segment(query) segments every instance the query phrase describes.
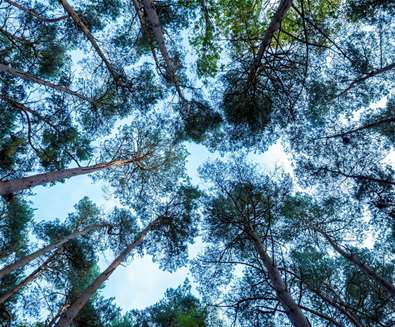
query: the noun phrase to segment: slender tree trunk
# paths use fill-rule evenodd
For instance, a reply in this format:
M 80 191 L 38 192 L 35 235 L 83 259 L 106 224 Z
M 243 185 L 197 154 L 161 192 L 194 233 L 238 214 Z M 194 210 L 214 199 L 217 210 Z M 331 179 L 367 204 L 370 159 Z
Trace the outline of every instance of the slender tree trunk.
M 292 297 L 287 288 L 281 276 L 280 272 L 275 264 L 268 254 L 265 248 L 262 244 L 258 236 L 252 228 L 249 228 L 249 234 L 256 250 L 264 265 L 266 269 L 273 288 L 286 314 L 294 327 L 311 327 L 310 323 Z
M 179 97 L 181 102 L 185 103 L 187 102 L 177 78 L 175 68 L 169 54 L 165 43 L 163 34 L 159 18 L 155 8 L 154 0 L 141 0 L 148 23 L 152 33 L 156 41 L 158 47 L 160 51 L 165 64 L 166 73 L 169 80 L 174 84 Z
M 18 291 L 37 278 L 46 268 L 49 263 L 54 259 L 57 254 L 58 250 L 56 252 L 45 260 L 43 264 L 42 264 L 29 275 L 22 281 L 11 290 L 1 296 L 0 297 L 0 304 L 4 303 L 6 301 L 11 297 L 15 295 Z
M 31 82 L 45 86 L 56 90 L 76 97 L 84 101 L 91 102 L 92 102 L 92 100 L 70 89 L 69 88 L 62 85 L 55 84 L 51 82 L 37 77 L 30 74 L 13 68 L 7 65 L 0 63 L 0 72 L 2 72 L 10 74 Z
M 376 121 L 376 122 L 369 123 L 359 127 L 343 132 L 327 136 L 319 138 L 322 139 L 328 139 L 340 137 L 352 134 L 353 133 L 366 129 L 374 128 L 384 124 L 391 123 L 395 123 L 395 117 L 391 117 L 384 119 Z
M 270 45 L 272 38 L 274 34 L 278 29 L 281 23 L 291 6 L 293 1 L 291 0 L 282 0 L 276 12 L 272 18 L 270 23 L 261 42 L 256 56 L 254 60 L 251 65 L 248 78 L 248 85 L 254 84 L 257 74 L 257 72 L 261 64 L 262 59 L 267 49 Z
M 334 325 L 338 327 L 344 327 L 343 325 L 338 322 L 333 318 L 323 313 L 310 308 L 302 305 L 299 305 L 299 307 L 303 310 L 311 313 L 325 320 L 326 320 Z
M 381 285 L 389 292 L 392 297 L 395 297 L 395 286 L 378 274 L 369 266 L 361 261 L 357 255 L 353 253 L 349 253 L 341 248 L 331 237 L 320 229 L 316 229 L 330 244 L 334 250 L 363 272 L 370 278 L 376 282 Z
M 159 72 L 164 76 L 166 75 L 162 72 L 161 66 L 160 68 L 160 63 L 156 54 L 156 51 L 153 45 L 154 44 L 152 38 L 150 30 L 149 32 L 149 27 L 146 21 L 146 18 L 144 12 L 144 7 L 140 0 L 133 0 L 133 4 L 138 15 L 141 26 L 147 38 L 148 43 L 149 43 L 154 61 Z
M 324 170 L 331 173 L 343 176 L 347 178 L 352 178 L 358 180 L 363 180 L 372 182 L 380 184 L 394 185 L 395 187 L 395 181 L 382 179 L 369 176 L 365 175 L 363 175 L 349 174 L 339 170 L 335 170 L 327 167 L 322 167 L 318 169 L 320 170 Z
M 336 96 L 336 97 L 341 96 L 347 93 L 347 92 L 358 84 L 372 77 L 374 77 L 380 74 L 385 73 L 394 69 L 395 69 L 395 63 L 393 63 L 386 66 L 372 71 L 367 73 L 363 76 L 359 78 L 356 79 L 350 83 L 348 87 L 347 87 Z
M 146 227 L 143 230 L 135 239 L 131 244 L 127 246 L 111 264 L 92 282 L 90 286 L 86 288 L 80 296 L 75 301 L 61 316 L 59 320 L 56 324 L 56 327 L 66 327 L 70 325 L 79 312 L 85 305 L 93 295 L 97 291 L 116 269 L 127 257 L 130 253 L 133 250 L 142 243 L 146 235 L 158 225 L 159 225 L 162 219 L 158 218 L 153 221 Z
M 22 190 L 31 188 L 37 186 L 70 178 L 76 176 L 88 174 L 105 169 L 112 168 L 129 164 L 133 162 L 137 162 L 139 160 L 132 158 L 134 159 L 120 160 L 115 160 L 108 162 L 100 163 L 95 165 L 84 167 L 71 168 L 62 170 L 39 174 L 27 177 L 23 177 L 18 179 L 5 181 L 0 181 L 0 195 L 4 195 L 17 192 Z
M 61 21 L 67 19 L 68 17 L 67 15 L 55 18 L 47 18 L 40 15 L 33 10 L 26 7 L 14 1 L 10 0 L 5 0 L 5 2 L 29 14 L 34 17 L 43 22 L 49 23 L 53 23 Z
M 80 231 L 76 231 L 61 239 L 55 242 L 40 249 L 29 255 L 25 256 L 21 258 L 15 262 L 7 266 L 0 270 L 0 279 L 14 271 L 23 267 L 35 259 L 45 254 L 54 249 L 58 248 L 70 240 L 102 227 L 108 227 L 108 224 L 93 224 Z
M 312 287 L 311 286 L 310 284 L 303 280 L 302 281 L 307 287 L 310 290 L 319 297 L 331 306 L 338 310 L 339 311 L 353 324 L 357 327 L 365 327 L 355 315 L 347 309 L 347 304 L 338 296 L 336 296 L 336 299 L 333 297 L 323 293 L 322 291 Z
M 116 72 L 113 66 L 107 58 L 97 43 L 95 39 L 91 33 L 88 28 L 81 19 L 69 3 L 65 0 L 59 0 L 65 10 L 70 16 L 79 29 L 82 31 L 97 53 L 104 63 L 116 83 L 117 83 L 120 77 Z

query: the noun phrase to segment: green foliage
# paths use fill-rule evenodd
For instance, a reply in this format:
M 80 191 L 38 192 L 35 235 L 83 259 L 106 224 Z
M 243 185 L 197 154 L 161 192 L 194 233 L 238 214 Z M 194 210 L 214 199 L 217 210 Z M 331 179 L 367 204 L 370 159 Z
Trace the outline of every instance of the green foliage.
M 207 316 L 206 310 L 204 308 L 197 298 L 191 293 L 191 287 L 187 279 L 184 284 L 175 289 L 170 289 L 166 290 L 164 297 L 161 301 L 150 307 L 149 307 L 142 311 L 132 311 L 127 315 L 134 323 L 126 326 L 135 327 L 143 327 L 153 325 L 160 327 L 165 327 L 169 326 L 180 327 L 203 327 L 207 326 L 205 321 Z
M 222 119 L 219 113 L 214 112 L 211 108 L 204 104 L 199 102 L 194 101 L 189 103 L 189 111 L 184 121 L 184 127 L 182 131 L 179 136 L 181 140 L 188 140 L 192 141 L 196 143 L 201 143 L 207 138 L 208 134 L 218 128 L 222 121 Z
M 256 133 L 262 130 L 267 126 L 271 119 L 272 107 L 272 101 L 269 95 L 264 93 L 258 92 L 254 89 L 250 89 L 247 85 L 241 84 L 233 84 L 238 82 L 233 76 L 228 79 L 229 86 L 224 95 L 223 102 L 224 113 L 227 121 L 236 126 L 245 125 L 252 133 Z

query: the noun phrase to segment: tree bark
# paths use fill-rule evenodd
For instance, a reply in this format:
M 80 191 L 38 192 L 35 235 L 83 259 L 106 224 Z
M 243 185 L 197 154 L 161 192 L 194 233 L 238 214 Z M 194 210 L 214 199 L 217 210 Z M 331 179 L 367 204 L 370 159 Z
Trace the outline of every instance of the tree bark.
M 291 0 L 282 0 L 276 12 L 272 18 L 270 23 L 260 44 L 257 54 L 250 67 L 248 79 L 248 85 L 254 84 L 256 78 L 257 72 L 261 63 L 263 56 L 270 44 L 274 34 L 278 29 L 281 23 L 291 6 L 293 1 Z
M 69 3 L 65 0 L 59 0 L 65 10 L 72 19 L 77 26 L 83 33 L 104 63 L 116 83 L 119 81 L 120 76 L 115 70 L 113 66 L 109 61 L 97 43 L 95 39 L 87 27 Z
M 76 176 L 88 174 L 105 169 L 112 168 L 129 164 L 133 162 L 137 162 L 138 160 L 134 158 L 130 159 L 124 160 L 115 160 L 108 162 L 100 163 L 95 165 L 83 167 L 71 168 L 58 171 L 49 172 L 7 181 L 0 181 L 0 195 L 4 195 L 14 193 L 22 190 L 31 188 L 37 186 L 70 178 Z
M 160 224 L 161 220 L 159 217 L 146 226 L 141 233 L 140 232 L 133 242 L 124 249 L 112 263 L 108 266 L 106 270 L 101 273 L 83 292 L 67 310 L 61 315 L 59 320 L 55 326 L 58 327 L 66 327 L 70 325 L 79 312 L 85 305 L 93 295 L 111 275 L 121 263 L 125 260 L 132 250 L 133 250 L 142 243 L 146 235 L 158 225 Z
M 175 87 L 181 102 L 185 104 L 187 102 L 177 78 L 174 65 L 171 59 L 166 46 L 159 18 L 155 8 L 154 0 L 141 0 L 147 20 L 148 24 L 153 35 L 155 39 L 160 52 L 165 63 L 165 68 L 167 76 L 171 83 L 173 83 Z
M 0 304 L 4 303 L 6 301 L 11 297 L 15 295 L 18 291 L 37 278 L 44 271 L 47 266 L 54 258 L 57 254 L 57 250 L 56 252 L 45 260 L 43 264 L 42 264 L 29 275 L 22 281 L 11 290 L 1 296 L 0 297 Z
M 0 63 L 0 72 L 2 72 L 10 74 L 31 82 L 45 86 L 56 90 L 73 96 L 78 98 L 84 101 L 92 103 L 93 101 L 85 96 L 62 85 L 55 84 L 51 82 L 37 77 L 30 74 L 13 68 L 7 65 Z
M 21 258 L 15 262 L 7 266 L 0 270 L 0 279 L 14 271 L 23 267 L 35 259 L 45 254 L 54 249 L 58 248 L 70 240 L 82 235 L 86 234 L 91 231 L 96 230 L 96 229 L 109 226 L 108 224 L 93 224 L 80 231 L 76 231 L 61 239 L 40 249 L 29 255 L 25 256 Z
M 275 264 L 268 254 L 265 248 L 262 244 L 258 236 L 255 231 L 250 227 L 248 232 L 250 236 L 254 246 L 266 269 L 273 288 L 286 314 L 294 327 L 311 327 L 310 323 L 292 297 L 287 288 L 281 276 L 280 272 Z
M 369 266 L 361 261 L 359 257 L 355 254 L 349 253 L 341 248 L 330 236 L 320 229 L 316 229 L 330 244 L 334 250 L 363 272 L 370 278 L 385 288 L 389 293 L 393 297 L 395 297 L 395 286 L 378 274 Z

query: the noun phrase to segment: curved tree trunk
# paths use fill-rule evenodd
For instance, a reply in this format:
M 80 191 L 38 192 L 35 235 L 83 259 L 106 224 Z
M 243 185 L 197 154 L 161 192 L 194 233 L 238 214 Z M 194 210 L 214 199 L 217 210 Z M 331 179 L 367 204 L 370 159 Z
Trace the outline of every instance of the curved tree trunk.
M 71 168 L 62 170 L 39 174 L 18 179 L 6 181 L 0 181 L 0 195 L 4 195 L 14 193 L 22 190 L 31 188 L 37 186 L 70 178 L 76 176 L 88 174 L 104 169 L 113 168 L 118 166 L 122 166 L 133 162 L 137 162 L 139 159 L 131 158 L 133 159 L 121 160 L 115 160 L 108 162 L 100 163 L 95 165 L 84 167 Z
M 56 252 L 46 259 L 43 264 L 42 264 L 29 275 L 22 281 L 11 290 L 1 296 L 0 297 L 0 304 L 4 303 L 6 301 L 11 297 L 15 295 L 18 291 L 34 280 L 45 270 L 47 266 L 56 256 L 58 251 L 56 251 Z
M 60 317 L 59 321 L 54 325 L 57 327 L 66 327 L 70 325 L 79 312 L 85 305 L 93 295 L 111 275 L 121 263 L 125 260 L 132 250 L 142 243 L 146 235 L 158 225 L 159 225 L 161 221 L 160 217 L 152 222 L 140 232 L 133 242 L 124 249 L 112 263 L 108 266 L 106 270 L 101 273 L 83 292 L 80 297 L 76 299 Z
M 349 253 L 341 248 L 331 237 L 321 230 L 316 229 L 330 244 L 334 250 L 363 272 L 370 278 L 376 282 L 384 287 L 389 293 L 393 297 L 395 297 L 395 286 L 378 274 L 369 266 L 361 261 L 359 257 L 355 254 Z
M 0 72 L 2 72 L 10 74 L 31 82 L 45 86 L 56 90 L 73 96 L 78 98 L 84 101 L 90 102 L 91 104 L 92 100 L 85 96 L 77 92 L 72 90 L 65 86 L 52 83 L 52 82 L 45 80 L 42 79 L 25 72 L 15 69 L 10 66 L 0 63 Z
M 311 327 L 310 323 L 292 297 L 287 288 L 277 267 L 273 261 L 268 254 L 265 248 L 262 244 L 258 236 L 255 231 L 250 228 L 248 233 L 251 237 L 254 246 L 266 269 L 273 288 L 286 314 L 294 327 Z
M 29 255 L 25 256 L 21 258 L 15 262 L 7 266 L 0 270 L 0 279 L 14 271 L 23 267 L 35 259 L 45 254 L 54 249 L 58 248 L 70 240 L 102 227 L 108 227 L 108 224 L 95 224 L 91 225 L 80 231 L 76 231 L 61 239 L 55 242 L 40 249 Z

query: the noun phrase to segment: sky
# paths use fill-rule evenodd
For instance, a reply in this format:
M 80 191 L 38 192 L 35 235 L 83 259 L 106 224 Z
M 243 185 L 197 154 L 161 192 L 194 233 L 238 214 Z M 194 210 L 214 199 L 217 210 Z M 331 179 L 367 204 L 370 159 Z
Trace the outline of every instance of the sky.
M 104 297 L 114 297 L 114 301 L 124 312 L 133 309 L 142 309 L 159 301 L 167 288 L 175 288 L 182 284 L 185 279 L 193 280 L 187 267 L 183 267 L 172 273 L 161 271 L 158 264 L 152 262 L 151 256 L 136 257 L 121 266 L 111 275 L 102 292 Z M 32 206 L 35 210 L 36 220 L 52 220 L 58 218 L 62 220 L 70 213 L 74 211 L 74 206 L 82 197 L 87 196 L 98 206 L 107 211 L 117 204 L 111 197 L 106 190 L 105 184 L 100 182 L 94 182 L 88 175 L 70 178 L 63 183 L 58 183 L 52 186 L 38 186 L 32 191 L 36 194 L 31 196 Z M 276 143 L 263 154 L 249 154 L 247 158 L 260 165 L 264 169 L 271 170 L 277 167 L 282 167 L 287 171 L 291 170 L 290 163 L 280 144 Z M 190 154 L 187 159 L 186 168 L 193 184 L 198 185 L 200 180 L 197 170 L 205 161 L 220 158 L 219 153 L 210 153 L 204 146 L 195 144 L 188 144 L 187 147 Z M 202 243 L 198 240 L 189 249 L 190 256 L 196 256 L 202 248 Z M 100 260 L 99 265 L 102 270 L 112 261 L 112 256 L 103 256 Z

